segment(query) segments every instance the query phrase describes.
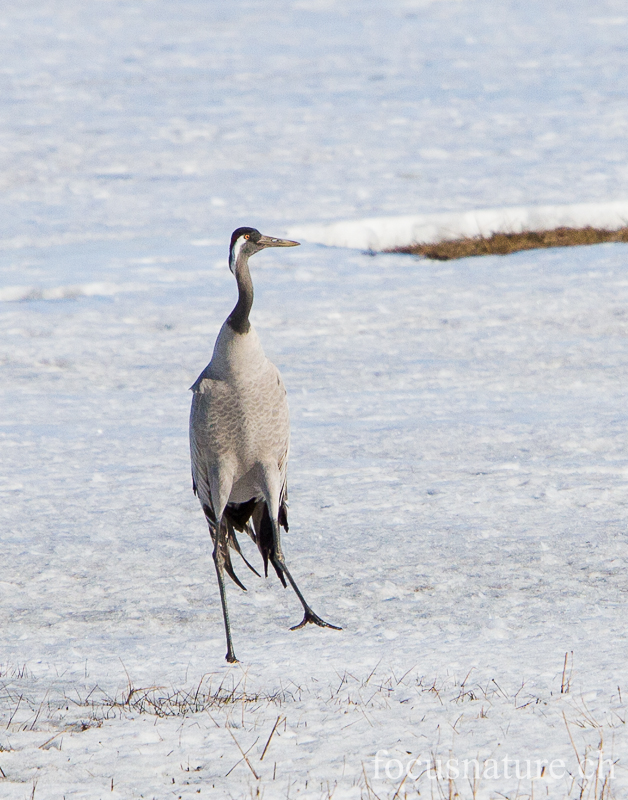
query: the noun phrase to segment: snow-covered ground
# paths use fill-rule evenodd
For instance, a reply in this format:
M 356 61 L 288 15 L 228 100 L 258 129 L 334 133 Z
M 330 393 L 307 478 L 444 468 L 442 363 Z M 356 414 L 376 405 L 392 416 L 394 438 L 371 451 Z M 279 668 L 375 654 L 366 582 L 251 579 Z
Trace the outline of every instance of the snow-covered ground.
M 214 336 L 234 301 L 235 287 L 225 261 L 228 235 L 237 224 L 255 224 L 269 235 L 317 221 L 536 205 L 610 202 L 626 198 L 626 12 L 620 3 L 370 2 L 185 3 L 143 2 L 46 3 L 40 0 L 4 9 L 0 31 L 9 91 L 1 105 L 4 247 L 0 255 L 1 471 L 0 797 L 14 799 L 233 797 L 387 798 L 409 796 L 599 798 L 605 779 L 617 798 L 627 794 L 626 669 L 628 414 L 628 246 L 617 244 L 440 263 L 311 245 L 255 256 L 255 326 L 288 386 L 293 426 L 287 559 L 312 606 L 344 631 L 287 630 L 301 618 L 294 595 L 235 566 L 250 592 L 228 587 L 239 665 L 228 666 L 208 534 L 190 486 L 187 438 L 188 388 L 211 355 Z M 482 772 L 473 784 L 473 758 Z

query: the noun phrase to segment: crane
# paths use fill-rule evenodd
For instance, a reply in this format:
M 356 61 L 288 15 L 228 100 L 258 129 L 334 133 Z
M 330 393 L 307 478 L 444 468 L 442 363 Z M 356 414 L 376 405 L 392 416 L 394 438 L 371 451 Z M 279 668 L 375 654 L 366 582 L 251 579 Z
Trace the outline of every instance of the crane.
M 291 629 L 296 630 L 310 623 L 340 631 L 317 615 L 307 603 L 287 567 L 280 542 L 280 527 L 287 531 L 287 466 L 290 432 L 286 391 L 278 369 L 266 358 L 257 334 L 249 320 L 254 295 L 248 260 L 254 254 L 266 248 L 298 246 L 299 242 L 264 236 L 256 228 L 240 227 L 232 233 L 229 252 L 229 266 L 237 281 L 238 301 L 219 332 L 211 360 L 191 388 L 193 396 L 190 418 L 190 442 L 193 488 L 202 506 L 214 546 L 213 555 L 218 581 L 227 642 L 226 661 L 237 662 L 232 640 L 224 576 L 225 572 L 241 589 L 247 590 L 234 572 L 229 550 L 234 550 L 255 574 L 260 575 L 243 555 L 235 531 L 247 533 L 260 550 L 267 578 L 269 561 L 283 586 L 291 585 L 304 610 L 303 621 Z

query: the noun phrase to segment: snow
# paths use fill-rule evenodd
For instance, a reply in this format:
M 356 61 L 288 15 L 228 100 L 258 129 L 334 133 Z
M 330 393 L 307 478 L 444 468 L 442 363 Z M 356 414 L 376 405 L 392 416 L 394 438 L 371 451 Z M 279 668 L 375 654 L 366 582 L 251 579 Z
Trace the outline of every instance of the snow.
M 599 797 L 606 777 L 617 798 L 626 794 L 626 566 L 628 248 L 621 243 L 443 263 L 313 245 L 258 254 L 251 262 L 256 291 L 254 322 L 268 354 L 282 371 L 291 405 L 290 530 L 284 541 L 288 565 L 316 611 L 344 630 L 288 629 L 302 617 L 294 594 L 235 565 L 249 592 L 228 587 L 238 665 L 228 666 L 208 534 L 190 486 L 187 434 L 189 387 L 210 357 L 214 339 L 236 296 L 226 257 L 231 230 L 252 223 L 268 235 L 338 220 L 453 215 L 491 208 L 502 221 L 513 207 L 556 215 L 625 207 L 625 37 L 627 20 L 618 4 L 453 2 L 235 2 L 231 4 L 146 2 L 56 3 L 34 0 L 4 10 L 0 28 L 9 90 L 1 106 L 4 235 L 0 256 L 1 474 L 0 794 L 3 798 L 276 797 L 386 797 L 447 794 L 453 781 L 461 797 Z M 464 775 L 465 763 L 477 758 L 483 770 L 475 786 Z
M 12 301 L 74 299 L 79 297 L 102 296 L 109 296 L 124 292 L 143 291 L 149 289 L 145 284 L 137 283 L 126 283 L 94 282 L 80 285 L 58 286 L 43 289 L 37 286 L 8 286 L 0 290 L 0 301 L 8 302 Z
M 606 203 L 583 203 L 567 205 L 535 206 L 526 206 L 376 218 L 343 221 L 327 224 L 310 224 L 289 226 L 288 235 L 323 245 L 379 251 L 421 243 L 431 243 L 465 237 L 488 236 L 496 232 L 514 233 L 529 230 L 550 230 L 560 227 L 579 227 L 592 226 L 615 231 L 628 223 L 628 200 Z

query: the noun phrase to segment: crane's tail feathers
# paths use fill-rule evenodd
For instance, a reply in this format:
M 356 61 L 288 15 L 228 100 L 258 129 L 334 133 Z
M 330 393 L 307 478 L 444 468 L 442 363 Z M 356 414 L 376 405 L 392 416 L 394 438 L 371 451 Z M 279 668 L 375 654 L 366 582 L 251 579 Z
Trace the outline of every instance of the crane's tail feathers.
M 273 529 L 268 508 L 265 502 L 261 502 L 261 515 L 259 507 L 253 518 L 257 544 L 263 559 L 265 576 L 268 577 L 268 565 L 269 561 L 273 566 L 284 588 L 288 587 L 286 581 L 282 568 L 276 561 L 274 557 L 274 544 Z
M 287 533 L 289 529 L 287 514 L 287 502 L 283 498 L 279 510 L 278 519 L 279 525 L 283 527 Z
M 202 508 L 209 526 L 213 536 L 215 532 L 216 526 L 216 520 L 215 515 L 212 508 L 208 504 L 202 503 Z
M 224 568 L 226 572 L 229 576 L 243 591 L 248 591 L 244 585 L 239 579 L 235 573 L 233 567 L 228 547 L 224 547 Z
M 245 557 L 242 552 L 233 527 L 228 521 L 228 531 L 227 544 L 240 555 L 240 556 L 249 569 L 259 577 L 262 577 L 257 570 L 250 563 Z
M 246 591 L 245 587 L 235 574 L 229 552 L 229 548 L 236 551 L 250 570 L 261 578 L 260 574 L 244 556 L 236 536 L 236 531 L 245 532 L 257 545 L 263 559 L 265 577 L 268 577 L 269 560 L 284 588 L 287 584 L 283 568 L 274 556 L 275 546 L 271 518 L 265 501 L 254 498 L 241 504 L 228 504 L 223 513 L 223 524 L 226 524 L 226 533 L 223 557 L 225 571 L 238 586 Z M 202 505 L 212 538 L 215 542 L 217 523 L 213 508 L 207 504 Z M 287 504 L 282 496 L 278 517 L 279 525 L 288 531 Z
M 221 525 L 222 530 L 222 534 L 213 527 L 208 517 L 209 529 L 215 544 L 219 551 L 219 559 L 225 571 L 229 576 L 242 590 L 247 591 L 247 589 L 234 572 L 229 547 L 233 545 L 234 536 L 233 531 L 228 521 L 223 518 Z
M 246 588 L 236 576 L 230 559 L 229 546 L 236 551 L 250 570 L 260 577 L 259 573 L 245 557 L 242 552 L 235 533 L 236 529 L 247 533 L 255 542 L 255 535 L 251 527 L 249 520 L 251 514 L 254 509 L 254 503 L 248 502 L 243 504 L 226 506 L 224 517 L 227 526 L 226 545 L 224 557 L 225 570 L 236 584 L 246 591 Z M 204 503 L 202 506 L 213 542 L 215 541 L 217 524 L 215 515 L 212 507 Z
M 254 498 L 253 499 L 241 504 L 229 503 L 225 508 L 223 514 L 223 518 L 236 530 L 240 532 L 246 532 L 250 537 L 255 538 L 249 521 L 259 501 Z M 211 527 L 215 528 L 217 524 L 215 512 L 210 504 L 202 503 L 202 507 L 208 523 Z
M 230 503 L 225 507 L 224 515 L 234 528 L 240 532 L 248 532 L 248 522 L 256 507 L 259 501 L 255 498 L 242 503 Z
M 239 579 L 235 573 L 233 567 L 231 563 L 225 563 L 224 567 L 226 572 L 229 576 L 243 591 L 247 591 L 247 590 L 243 583 Z
M 283 588 L 287 588 L 287 584 L 284 573 L 280 565 L 271 557 L 271 562 L 275 570 L 277 575 L 281 582 L 283 586 Z
M 239 550 L 238 552 L 242 559 L 248 568 L 256 575 L 261 578 L 261 576 L 254 566 L 251 565 L 251 564 Z

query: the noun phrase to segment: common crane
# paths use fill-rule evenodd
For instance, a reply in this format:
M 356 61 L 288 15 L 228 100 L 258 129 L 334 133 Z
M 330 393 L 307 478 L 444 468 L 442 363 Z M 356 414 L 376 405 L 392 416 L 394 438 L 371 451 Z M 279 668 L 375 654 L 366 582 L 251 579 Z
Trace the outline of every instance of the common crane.
M 230 548 L 239 554 L 250 569 L 259 576 L 258 572 L 242 555 L 235 531 L 246 532 L 256 544 L 262 556 L 266 577 L 270 561 L 284 588 L 290 583 L 304 609 L 303 621 L 291 629 L 296 630 L 308 623 L 340 630 L 322 619 L 308 605 L 286 565 L 280 541 L 280 527 L 288 530 L 287 507 L 287 463 L 289 447 L 289 419 L 286 393 L 279 371 L 266 357 L 258 337 L 249 319 L 254 293 L 248 263 L 249 257 L 267 247 L 296 247 L 298 242 L 264 236 L 256 228 L 240 227 L 232 233 L 229 255 L 229 266 L 236 279 L 238 290 L 237 303 L 222 327 L 216 341 L 211 361 L 192 386 L 193 396 L 190 419 L 190 441 L 193 488 L 199 499 L 207 521 L 214 546 L 213 557 L 217 574 L 227 641 L 226 661 L 237 662 L 232 641 L 224 577 L 225 571 L 240 588 L 246 589 L 233 571 Z

